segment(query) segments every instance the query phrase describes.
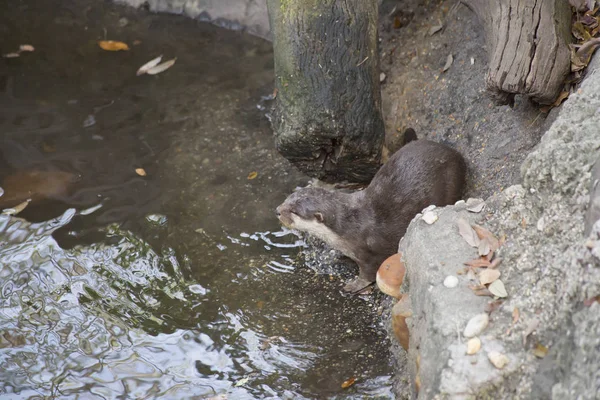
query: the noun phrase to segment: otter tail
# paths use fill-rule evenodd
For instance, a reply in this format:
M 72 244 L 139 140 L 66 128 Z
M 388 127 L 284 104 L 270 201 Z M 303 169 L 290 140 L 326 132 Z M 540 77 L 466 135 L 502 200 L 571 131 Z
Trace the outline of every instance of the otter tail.
M 404 138 L 403 145 L 405 145 L 409 143 L 410 142 L 417 140 L 418 138 L 415 131 L 411 128 L 407 128 L 404 132 Z

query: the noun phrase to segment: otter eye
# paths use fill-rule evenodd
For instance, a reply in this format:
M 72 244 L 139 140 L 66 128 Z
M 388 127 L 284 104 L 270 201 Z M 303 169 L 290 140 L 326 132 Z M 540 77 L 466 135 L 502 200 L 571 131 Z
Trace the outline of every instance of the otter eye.
M 321 223 L 323 223 L 324 219 L 324 217 L 322 213 L 318 212 L 317 211 L 314 215 L 316 220 Z

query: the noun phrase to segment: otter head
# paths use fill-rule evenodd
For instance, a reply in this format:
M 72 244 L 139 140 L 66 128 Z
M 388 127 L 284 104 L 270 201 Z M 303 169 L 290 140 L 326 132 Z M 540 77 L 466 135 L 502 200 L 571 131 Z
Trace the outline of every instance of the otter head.
M 337 205 L 335 193 L 321 188 L 305 188 L 292 193 L 276 210 L 277 215 L 282 224 L 289 228 L 303 231 L 321 238 L 327 241 L 327 237 L 331 235 L 332 231 L 328 226 L 335 218 L 335 212 Z

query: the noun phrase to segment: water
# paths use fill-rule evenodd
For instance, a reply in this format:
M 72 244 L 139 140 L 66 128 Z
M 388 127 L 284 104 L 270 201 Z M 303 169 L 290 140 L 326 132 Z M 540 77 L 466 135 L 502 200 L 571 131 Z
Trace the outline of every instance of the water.
M 269 42 L 178 17 L 149 14 L 96 1 L 31 1 L 0 3 L 0 51 L 4 54 L 30 43 L 36 50 L 13 59 L 0 59 L 0 177 L 5 193 L 0 198 L 0 208 L 11 207 L 28 198 L 33 199 L 18 217 L 0 216 L 0 393 L 3 398 L 234 398 L 389 398 L 391 368 L 386 339 L 379 324 L 377 299 L 342 296 L 340 277 L 315 274 L 297 258 L 303 239 L 279 227 L 272 211 L 294 187 L 307 181 L 276 153 L 260 99 L 273 91 L 272 51 Z M 156 76 L 134 76 L 138 67 L 160 54 L 178 60 L 173 68 Z M 106 38 L 128 42 L 131 51 L 111 53 L 99 49 L 95 41 Z M 344 390 L 341 383 L 354 376 L 358 382 Z M 146 177 L 135 173 L 143 167 Z

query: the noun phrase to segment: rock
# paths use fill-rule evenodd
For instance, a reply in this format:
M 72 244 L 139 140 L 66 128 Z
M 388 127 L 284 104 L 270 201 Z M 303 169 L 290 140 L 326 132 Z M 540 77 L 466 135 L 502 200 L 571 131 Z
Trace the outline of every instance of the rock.
M 470 339 L 467 343 L 467 349 L 466 354 L 471 355 L 476 354 L 481 348 L 481 340 L 477 337 L 475 337 Z
M 497 368 L 499 369 L 503 369 L 509 362 L 509 360 L 507 356 L 496 351 L 492 351 L 488 353 L 488 358 L 493 365 Z
M 458 285 L 458 281 L 459 282 L 457 277 L 452 275 L 448 275 L 444 280 L 443 285 L 448 288 L 454 288 Z
M 468 338 L 471 338 L 480 334 L 488 326 L 489 322 L 489 317 L 487 313 L 483 313 L 475 316 L 470 319 L 467 324 L 463 332 L 463 335 Z
M 437 221 L 438 217 L 436 213 L 432 211 L 428 211 L 423 214 L 422 219 L 425 222 L 430 225 Z

